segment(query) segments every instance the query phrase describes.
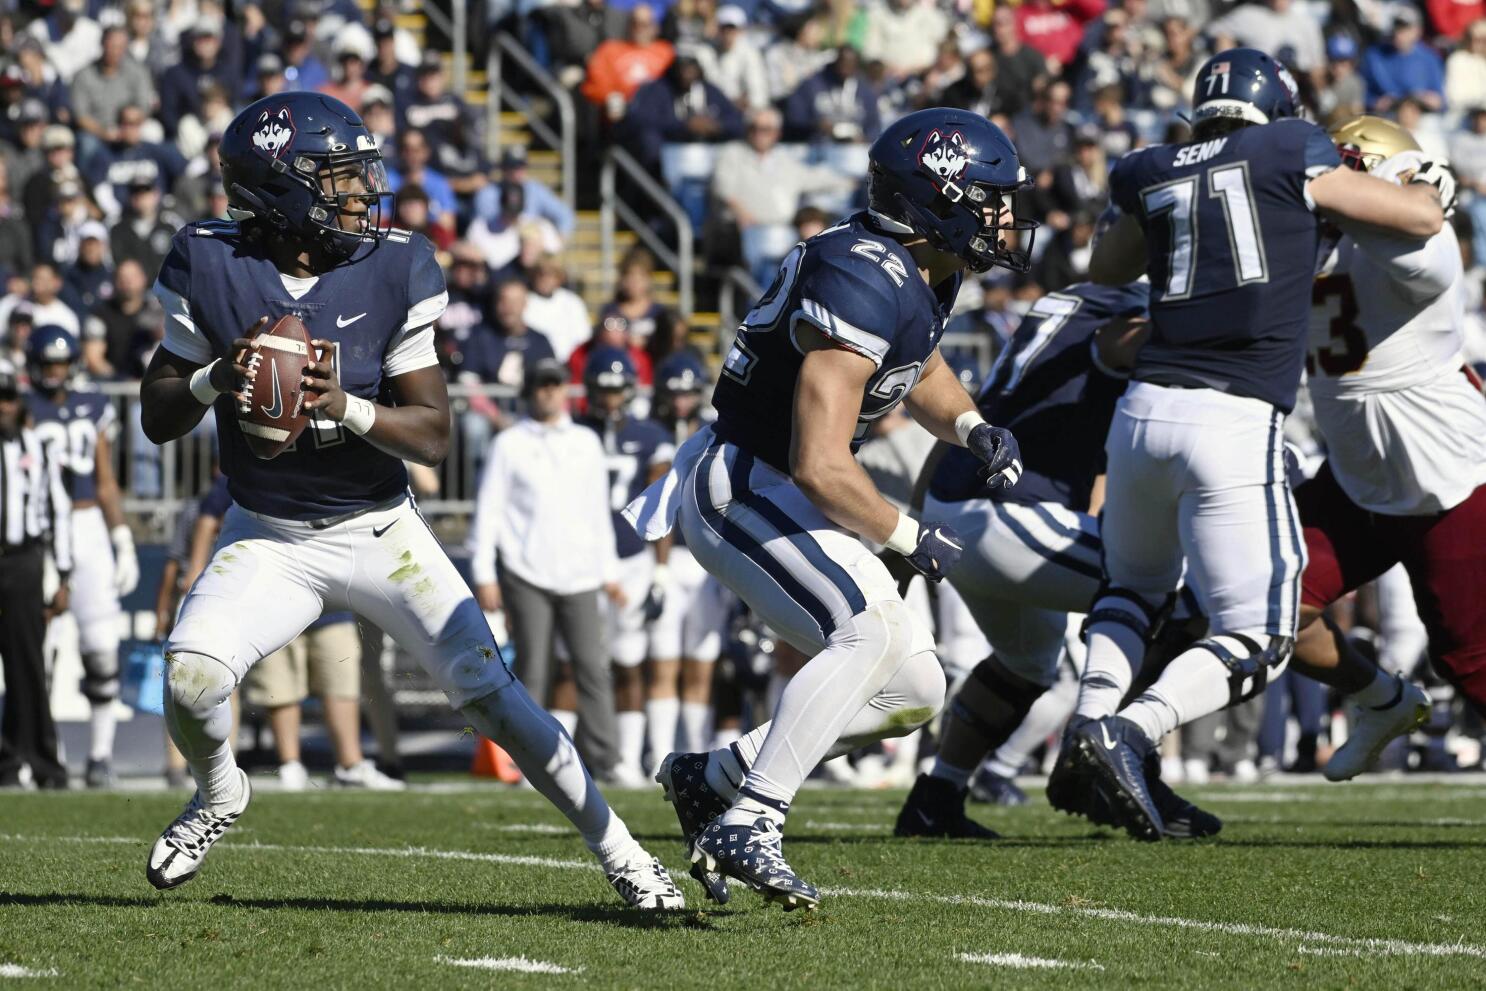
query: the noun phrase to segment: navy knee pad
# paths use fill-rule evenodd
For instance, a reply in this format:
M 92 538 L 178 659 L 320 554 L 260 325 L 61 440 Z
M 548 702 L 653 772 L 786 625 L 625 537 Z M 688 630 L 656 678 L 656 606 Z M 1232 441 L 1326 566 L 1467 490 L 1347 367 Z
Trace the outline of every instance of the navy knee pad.
M 951 714 L 965 723 L 987 740 L 989 749 L 994 750 L 1015 731 L 1037 700 L 1047 691 L 1047 687 L 1027 680 L 1009 671 L 992 655 L 981 662 L 972 670 L 965 687 L 973 683 L 983 689 L 984 695 L 972 701 L 965 698 L 964 687 L 956 695 L 950 706 Z

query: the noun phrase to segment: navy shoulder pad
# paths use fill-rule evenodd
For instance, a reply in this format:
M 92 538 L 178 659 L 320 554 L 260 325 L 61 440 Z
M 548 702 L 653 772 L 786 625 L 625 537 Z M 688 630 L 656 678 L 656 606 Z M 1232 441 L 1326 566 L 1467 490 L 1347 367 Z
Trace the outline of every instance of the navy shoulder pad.
M 799 309 L 797 319 L 807 320 L 838 345 L 862 355 L 880 367 L 899 331 L 902 294 L 909 278 L 917 278 L 917 272 L 909 272 L 895 245 L 881 239 L 854 234 L 849 238 L 836 236 L 820 246 L 808 245 L 798 286 Z

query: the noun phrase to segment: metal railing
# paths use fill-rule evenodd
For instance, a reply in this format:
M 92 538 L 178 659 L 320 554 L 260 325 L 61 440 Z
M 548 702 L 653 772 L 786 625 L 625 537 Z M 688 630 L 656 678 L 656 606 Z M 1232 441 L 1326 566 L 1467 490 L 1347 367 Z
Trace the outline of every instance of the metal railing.
M 735 265 L 724 273 L 719 289 L 718 302 L 719 324 L 719 351 L 726 355 L 742 317 L 761 297 L 764 290 L 746 269 Z M 739 305 L 740 295 L 744 303 Z
M 168 534 L 176 515 L 185 504 L 203 495 L 212 483 L 217 441 L 214 417 L 209 413 L 198 428 L 186 436 L 161 446 L 145 438 L 139 417 L 139 384 L 135 382 L 104 382 L 96 386 L 114 405 L 120 430 L 111 448 L 115 472 L 124 494 L 124 510 L 155 530 Z M 503 415 L 513 418 L 517 410 L 517 391 L 510 386 L 453 384 L 449 386 L 453 420 L 448 457 L 437 469 L 440 490 L 436 496 L 419 500 L 420 510 L 432 517 L 457 517 L 471 514 L 485 448 L 497 430 L 485 412 L 471 403 L 478 398 L 488 399 Z
M 500 152 L 500 115 L 503 102 L 522 115 L 534 136 L 559 153 L 561 172 L 561 194 L 568 207 L 574 206 L 576 186 L 576 116 L 572 97 L 556 78 L 532 58 L 516 39 L 506 32 L 498 32 L 492 38 L 487 57 L 486 150 L 493 161 Z M 537 84 L 556 109 L 558 124 L 556 131 L 538 112 L 529 98 L 504 86 L 502 72 L 505 58 L 510 59 Z
M 450 0 L 450 11 L 447 15 L 437 3 L 421 3 L 416 11 L 437 29 L 451 39 L 451 91 L 462 98 L 467 88 L 467 66 L 469 50 L 468 33 L 468 0 Z
M 694 237 L 689 216 L 666 190 L 624 149 L 612 146 L 606 155 L 600 178 L 601 254 L 605 295 L 612 293 L 617 266 L 615 232 L 621 220 L 664 265 L 676 273 L 679 310 L 688 316 L 693 312 L 694 294 Z M 650 200 L 652 205 L 669 219 L 677 232 L 677 244 L 674 250 L 637 210 L 617 195 L 617 175 L 621 169 L 630 182 Z

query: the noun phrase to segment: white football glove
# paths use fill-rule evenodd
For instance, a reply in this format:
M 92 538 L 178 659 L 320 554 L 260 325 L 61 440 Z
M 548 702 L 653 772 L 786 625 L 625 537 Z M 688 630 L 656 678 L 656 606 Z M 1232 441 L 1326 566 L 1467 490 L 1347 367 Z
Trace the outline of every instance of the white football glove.
M 114 552 L 114 584 L 116 592 L 121 597 L 127 595 L 137 587 L 140 577 L 140 571 L 132 534 L 127 525 L 121 524 L 110 529 L 110 537 Z

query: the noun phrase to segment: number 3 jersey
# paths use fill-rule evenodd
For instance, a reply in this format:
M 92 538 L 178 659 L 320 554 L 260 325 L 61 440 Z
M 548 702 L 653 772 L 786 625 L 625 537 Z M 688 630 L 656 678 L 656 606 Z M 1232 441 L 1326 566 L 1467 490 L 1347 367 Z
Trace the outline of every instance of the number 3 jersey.
M 816 329 L 834 346 L 860 355 L 873 363 L 874 370 L 865 387 L 852 450 L 864 441 L 871 423 L 893 409 L 917 383 L 923 367 L 937 345 L 961 281 L 959 274 L 930 289 L 909 252 L 899 242 L 875 229 L 866 213 L 860 213 L 796 246 L 783 261 L 774 283 L 742 322 L 712 398 L 718 414 L 714 433 L 788 474 L 796 387 L 803 358 L 796 336 L 802 323 Z
M 1317 424 L 1327 444 L 1328 461 L 1340 486 L 1355 503 L 1370 511 L 1394 515 L 1429 514 L 1453 508 L 1486 481 L 1486 399 L 1462 370 L 1465 293 L 1459 243 L 1449 224 L 1424 242 L 1363 230 L 1341 237 L 1314 284 L 1307 369 Z
M 1306 190 L 1307 181 L 1341 164 L 1337 150 L 1325 132 L 1307 120 L 1285 119 L 1200 141 L 1151 147 L 1128 154 L 1115 165 L 1110 176 L 1111 197 L 1122 211 L 1138 218 L 1146 236 L 1152 292 L 1152 336 L 1139 355 L 1133 378 L 1157 384 L 1204 388 L 1265 400 L 1287 413 L 1293 408 L 1301 374 L 1311 287 L 1319 241 L 1319 222 Z
M 331 357 L 345 393 L 378 402 L 387 378 L 437 364 L 431 325 L 448 305 L 444 279 L 431 243 L 421 235 L 392 229 L 375 247 L 361 250 L 351 261 L 312 278 L 284 276 L 235 222 L 209 221 L 187 225 L 177 233 L 154 288 L 168 316 L 163 348 L 200 365 L 229 355 L 230 343 L 265 315 L 271 324 L 288 313 L 300 317 L 313 337 L 335 343 Z M 406 489 L 408 476 L 402 463 L 330 419 L 316 416 L 294 446 L 270 461 L 252 455 L 237 424 L 233 397 L 224 393 L 214 404 L 222 472 L 227 476 L 233 501 L 254 512 L 289 520 L 315 520 L 361 510 L 389 500 Z

